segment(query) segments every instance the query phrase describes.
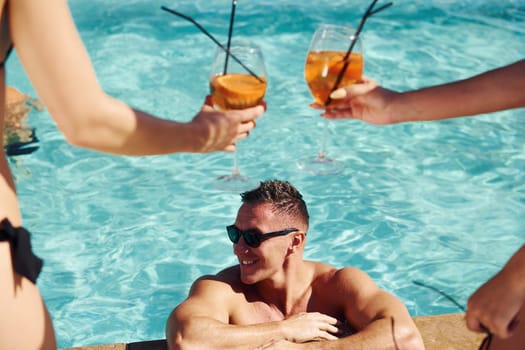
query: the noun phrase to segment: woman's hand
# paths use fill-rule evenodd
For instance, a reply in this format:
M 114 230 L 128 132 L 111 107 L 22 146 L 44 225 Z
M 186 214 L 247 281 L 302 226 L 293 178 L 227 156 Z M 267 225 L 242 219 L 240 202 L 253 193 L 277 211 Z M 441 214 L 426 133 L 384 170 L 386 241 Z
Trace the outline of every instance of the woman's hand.
M 191 123 L 195 128 L 195 152 L 200 152 L 204 153 L 218 151 L 224 151 L 231 152 L 235 151 L 236 142 L 248 136 L 250 132 L 256 125 L 256 119 L 265 112 L 266 106 L 262 105 L 241 110 L 219 111 L 213 108 L 210 96 L 207 96 L 205 101 L 200 111 L 194 118 Z
M 326 109 L 322 116 L 329 119 L 359 119 L 371 124 L 382 125 L 396 123 L 396 121 L 389 111 L 389 106 L 391 102 L 399 93 L 381 87 L 373 80 L 364 77 L 362 82 L 354 84 L 338 89 L 331 94 L 331 102 L 327 107 L 317 104 L 312 104 L 313 108 Z

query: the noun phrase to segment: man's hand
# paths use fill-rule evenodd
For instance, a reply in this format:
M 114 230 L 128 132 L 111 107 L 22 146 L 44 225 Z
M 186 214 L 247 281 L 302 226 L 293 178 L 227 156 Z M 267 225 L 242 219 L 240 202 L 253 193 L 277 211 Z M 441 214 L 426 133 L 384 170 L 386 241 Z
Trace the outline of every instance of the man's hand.
M 302 343 L 315 340 L 334 340 L 339 338 L 336 335 L 340 333 L 339 322 L 336 318 L 317 312 L 303 312 L 282 321 L 284 329 L 285 339 L 290 342 L 298 343 Z

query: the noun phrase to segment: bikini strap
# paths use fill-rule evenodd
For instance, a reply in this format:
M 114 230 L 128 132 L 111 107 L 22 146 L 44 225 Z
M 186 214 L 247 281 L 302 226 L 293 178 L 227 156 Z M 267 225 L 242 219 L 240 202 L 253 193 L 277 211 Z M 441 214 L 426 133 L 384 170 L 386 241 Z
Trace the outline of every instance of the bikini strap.
M 16 228 L 12 226 L 8 219 L 4 219 L 0 224 L 0 241 L 6 241 L 10 242 L 13 268 L 17 273 L 29 279 L 34 284 L 36 284 L 36 280 L 40 272 L 43 265 L 43 260 L 36 256 L 31 249 L 30 235 L 28 231 L 21 227 Z

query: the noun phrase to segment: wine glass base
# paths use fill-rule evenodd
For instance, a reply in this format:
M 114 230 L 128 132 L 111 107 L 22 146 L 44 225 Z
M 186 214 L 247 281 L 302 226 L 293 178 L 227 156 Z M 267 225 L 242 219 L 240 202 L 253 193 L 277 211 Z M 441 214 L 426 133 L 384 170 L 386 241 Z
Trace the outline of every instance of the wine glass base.
M 316 175 L 320 175 L 324 176 L 329 175 L 336 175 L 344 171 L 345 166 L 342 162 L 323 156 L 318 155 L 314 156 L 308 157 L 298 160 L 296 164 L 298 168 L 306 172 Z
M 213 187 L 220 190 L 232 192 L 242 192 L 250 190 L 259 186 L 259 182 L 246 176 L 239 174 L 230 174 L 228 175 L 224 175 L 217 178 L 213 181 Z

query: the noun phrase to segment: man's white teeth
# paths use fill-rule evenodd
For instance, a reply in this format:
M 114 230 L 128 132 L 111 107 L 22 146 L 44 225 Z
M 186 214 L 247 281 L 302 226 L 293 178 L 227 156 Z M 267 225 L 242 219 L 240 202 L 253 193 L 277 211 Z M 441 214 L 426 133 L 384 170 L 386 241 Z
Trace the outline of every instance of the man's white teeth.
M 240 262 L 244 265 L 251 265 L 255 263 L 255 261 L 251 260 L 243 260 Z

